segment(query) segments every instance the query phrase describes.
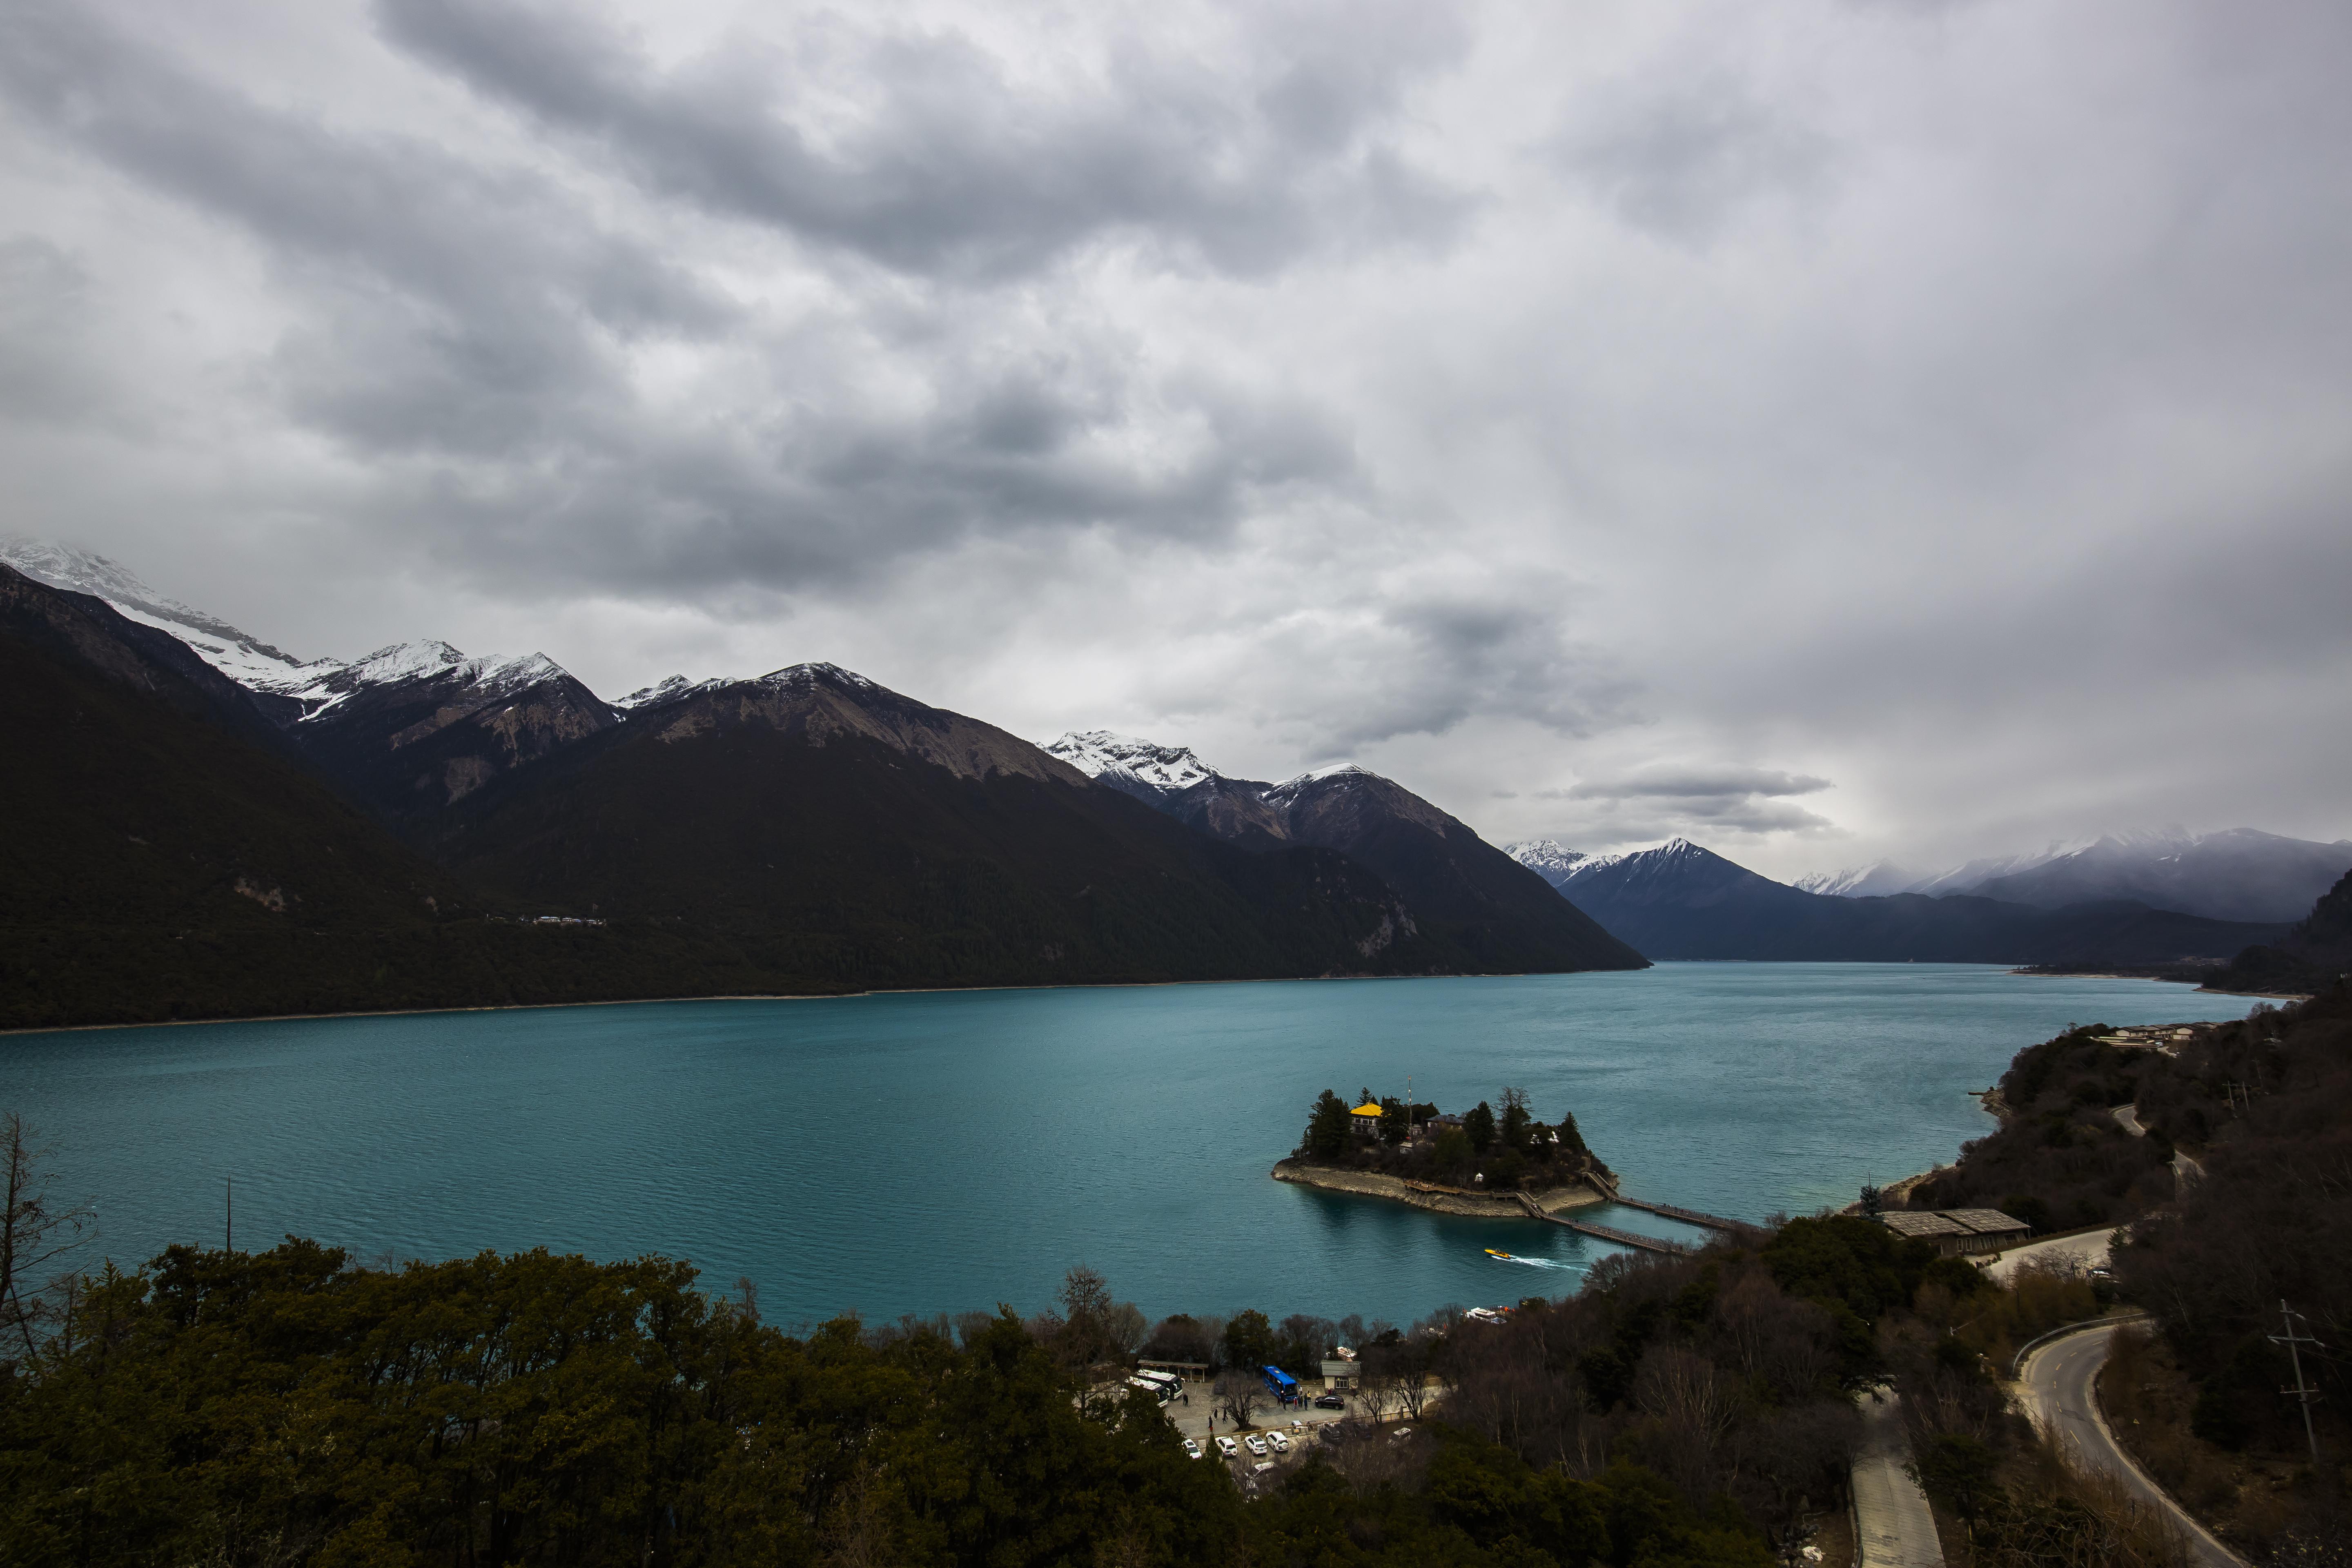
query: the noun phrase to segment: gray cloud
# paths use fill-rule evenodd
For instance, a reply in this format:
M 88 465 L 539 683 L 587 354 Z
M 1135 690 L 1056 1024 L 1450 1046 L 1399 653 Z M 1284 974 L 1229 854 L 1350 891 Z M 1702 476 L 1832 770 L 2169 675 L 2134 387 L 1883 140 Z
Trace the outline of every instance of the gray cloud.
M 612 386 L 612 343 L 654 333 L 709 334 L 729 325 L 731 311 L 645 240 L 602 226 L 547 182 L 520 168 L 479 165 L 447 154 L 424 137 L 350 135 L 203 79 L 84 7 L 33 3 L 14 8 L 0 58 L 0 79 L 16 103 L 50 128 L 173 197 L 245 228 L 267 245 L 285 283 L 309 308 L 272 366 L 290 413 L 365 447 L 510 454 L 546 439 Z
M 1255 273 L 1333 242 L 1426 245 L 1450 233 L 1466 199 L 1402 158 L 1382 133 L 1408 83 L 1458 58 L 1465 39 L 1449 12 L 1425 7 L 1267 7 L 1260 18 L 1272 47 L 1213 64 L 1173 50 L 1116 47 L 1084 90 L 1040 99 L 1005 63 L 959 34 L 910 30 L 857 40 L 852 68 L 870 82 L 879 101 L 854 116 L 811 108 L 811 78 L 838 62 L 739 41 L 667 70 L 589 10 L 450 0 L 379 0 L 385 36 L 559 132 L 584 139 L 652 184 L 713 211 L 789 230 L 908 271 L 1023 272 L 1100 236 L 1136 235 L 1175 246 L 1218 268 Z
M 1842 835 L 1834 820 L 1790 803 L 1790 797 L 1821 793 L 1832 787 L 1829 779 L 1752 766 L 1654 766 L 1623 775 L 1581 779 L 1570 786 L 1532 791 L 1534 800 L 1573 803 L 1581 809 L 1575 817 L 1554 823 L 1549 832 L 1580 844 L 1622 845 L 1685 837 L 1734 849 L 1740 841 L 1780 836 L 1808 839 Z
M 1501 838 L 1548 832 L 1590 850 L 1684 833 L 1782 872 L 1885 853 L 1919 864 L 2146 820 L 2341 837 L 2352 721 L 2352 299 L 2350 12 L 2288 0 L 2251 29 L 2177 0 L 1935 7 L 1690 0 L 1612 13 L 1183 4 L 1049 12 L 926 0 L 884 12 L 591 7 L 407 0 L 288 12 L 257 0 L 16 0 L 0 5 L 0 528 L 88 541 L 167 590 L 299 651 L 353 653 L 407 636 L 547 651 L 605 689 L 824 657 L 1031 734 L 1106 723 L 1183 742 L 1255 777 L 1347 755 L 1392 773 Z
M 1633 798 L 1669 798 L 1683 801 L 1788 796 L 1815 793 L 1832 787 L 1827 779 L 1759 768 L 1725 767 L 1706 769 L 1670 768 L 1647 771 L 1629 776 L 1584 780 L 1556 795 L 1560 798 L 1618 800 Z
M 1544 151 L 1564 175 L 1588 187 L 1627 223 L 1677 242 L 1702 244 L 1713 239 L 1744 207 L 1772 195 L 1809 194 L 1829 177 L 1834 151 L 1829 141 L 1786 112 L 1759 103 L 1735 75 L 1718 73 L 1681 79 L 1613 85 L 1574 104 Z
M 0 240 L 0 407 L 9 417 L 47 425 L 98 413 L 104 391 L 89 336 L 87 270 L 62 248 L 37 236 L 22 235 Z

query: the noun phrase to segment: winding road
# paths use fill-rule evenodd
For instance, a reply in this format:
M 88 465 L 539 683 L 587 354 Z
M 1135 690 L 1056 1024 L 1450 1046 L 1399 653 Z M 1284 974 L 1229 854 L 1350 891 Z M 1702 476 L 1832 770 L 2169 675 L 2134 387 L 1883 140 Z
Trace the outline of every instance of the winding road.
M 2057 1337 L 2032 1352 L 2023 1361 L 2019 1380 L 2019 1395 L 2034 1424 L 2095 1468 L 2114 1474 L 2137 1498 L 2178 1524 L 2200 1568 L 2247 1568 L 2242 1560 L 2228 1550 L 2155 1484 L 2120 1447 L 2099 1412 L 2095 1394 L 2095 1380 L 2108 1353 L 2112 1336 L 2124 1322 L 2111 1321 L 2087 1325 Z

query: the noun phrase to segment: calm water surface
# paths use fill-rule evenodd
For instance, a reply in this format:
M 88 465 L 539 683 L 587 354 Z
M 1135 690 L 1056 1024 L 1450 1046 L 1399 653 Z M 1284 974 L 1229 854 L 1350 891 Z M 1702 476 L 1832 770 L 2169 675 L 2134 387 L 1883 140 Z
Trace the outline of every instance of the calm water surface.
M 706 1002 L 90 1032 L 0 1037 L 0 1106 L 23 1110 L 52 1142 L 61 1192 L 97 1203 L 104 1253 L 130 1265 L 175 1241 L 220 1242 L 223 1177 L 235 1175 L 238 1239 L 252 1247 L 291 1231 L 374 1256 L 442 1257 L 541 1245 L 610 1259 L 653 1251 L 692 1258 L 714 1287 L 752 1277 L 770 1321 L 1044 1305 L 1068 1265 L 1087 1261 L 1148 1311 L 1263 1310 L 1412 1320 L 1437 1306 L 1566 1292 L 1601 1248 L 1556 1226 L 1449 1218 L 1272 1183 L 1266 1170 L 1293 1146 L 1318 1090 L 1403 1092 L 1454 1110 L 1522 1085 L 1544 1121 L 1569 1110 L 1633 1194 L 1747 1218 L 1849 1201 L 1860 1184 L 1927 1168 L 1991 1125 L 1966 1091 L 1990 1084 L 2016 1050 L 2076 1021 L 2126 1024 L 2242 1016 L 2251 1003 L 2146 982 L 2014 976 L 1992 966 L 1669 963 L 1642 973 L 948 994 L 784 1002 Z M 1645 1234 L 1690 1234 L 1635 1210 L 1586 1211 Z M 1485 1258 L 1490 1246 L 1540 1260 L 1517 1267 Z

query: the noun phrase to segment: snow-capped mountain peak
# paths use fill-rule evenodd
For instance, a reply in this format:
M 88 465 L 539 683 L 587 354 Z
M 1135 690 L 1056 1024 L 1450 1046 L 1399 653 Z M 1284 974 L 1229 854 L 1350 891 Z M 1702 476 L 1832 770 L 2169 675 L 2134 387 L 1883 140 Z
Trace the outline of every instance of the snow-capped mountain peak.
M 345 677 L 352 685 L 371 685 L 430 677 L 450 670 L 466 662 L 465 655 L 450 645 L 434 638 L 392 645 L 372 652 L 344 667 Z
M 518 656 L 467 656 L 448 643 L 434 638 L 383 647 L 350 664 L 323 668 L 317 678 L 299 687 L 279 689 L 304 705 L 299 722 L 313 721 L 371 689 L 424 680 L 448 681 L 475 700 L 492 700 L 523 690 L 540 681 L 567 675 L 559 665 L 540 652 Z
M 614 700 L 612 705 L 618 710 L 629 710 L 667 701 L 698 689 L 715 684 L 709 681 L 699 683 L 689 682 L 684 675 L 673 675 L 658 682 L 639 689 Z
M 860 675 L 827 662 L 803 662 L 772 671 L 757 679 L 757 684 L 781 689 L 800 689 L 824 684 L 846 687 L 863 690 L 879 690 L 877 683 Z
M 47 541 L 16 537 L 0 542 L 0 560 L 30 578 L 54 587 L 100 598 L 127 618 L 175 637 L 224 675 L 252 690 L 287 694 L 314 683 L 342 667 L 333 658 L 304 662 L 212 616 L 162 595 L 121 565 L 102 555 Z
M 1356 778 L 1379 779 L 1380 775 L 1375 774 L 1357 764 L 1348 763 L 1332 764 L 1307 771 L 1273 786 L 1266 792 L 1269 799 L 1288 799 L 1310 784 L 1334 780 L 1341 781 L 1343 785 Z
M 1565 872 L 1573 866 L 1590 858 L 1581 852 L 1570 849 L 1552 839 L 1541 838 L 1507 843 L 1502 846 L 1503 851 L 1540 874 Z
M 1166 746 L 1107 731 L 1067 732 L 1043 749 L 1096 780 L 1112 773 L 1160 791 L 1180 791 L 1221 776 L 1188 748 Z
M 1560 879 L 1573 881 L 1588 878 L 1622 867 L 1635 865 L 1653 870 L 1666 869 L 1681 862 L 1712 857 L 1710 852 L 1679 836 L 1656 845 L 1605 854 L 1581 857 L 1558 873 Z

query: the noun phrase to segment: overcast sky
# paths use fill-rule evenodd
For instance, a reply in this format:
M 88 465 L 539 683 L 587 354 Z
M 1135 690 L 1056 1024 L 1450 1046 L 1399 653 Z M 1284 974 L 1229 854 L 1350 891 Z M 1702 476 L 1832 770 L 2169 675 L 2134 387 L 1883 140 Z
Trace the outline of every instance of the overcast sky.
M 2334 2 L 1660 4 L 817 6 L 451 0 L 0 0 L 0 530 L 79 542 L 304 658 L 438 636 L 470 652 L 545 651 L 601 691 L 822 658 L 1037 739 L 1101 726 L 1192 746 L 1226 772 L 1267 778 L 1347 758 L 1395 776 L 1497 839 L 1546 835 L 1591 851 L 1685 835 L 1780 876 L 1892 855 L 1922 864 L 2117 826 L 2252 826 L 2333 840 L 2352 829 L 2352 9 Z

